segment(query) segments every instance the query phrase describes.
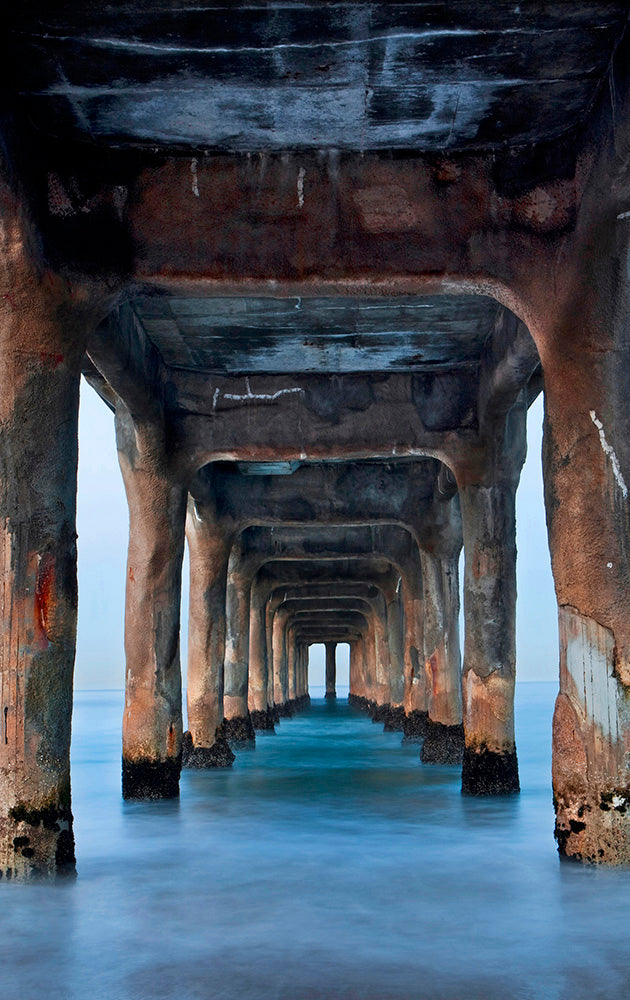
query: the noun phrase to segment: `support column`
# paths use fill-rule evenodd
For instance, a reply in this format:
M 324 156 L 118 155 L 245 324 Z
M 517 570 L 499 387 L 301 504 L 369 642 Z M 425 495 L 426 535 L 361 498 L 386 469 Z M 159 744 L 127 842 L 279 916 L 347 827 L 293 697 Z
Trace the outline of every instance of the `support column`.
M 325 683 L 326 687 L 325 694 L 325 699 L 336 699 L 336 648 L 337 644 L 334 642 L 326 642 L 325 647 L 326 652 Z
M 411 594 L 415 589 L 405 572 L 401 580 L 400 588 L 387 608 L 389 645 L 389 661 L 388 682 L 389 696 L 387 706 L 382 716 L 385 731 L 402 731 L 404 727 L 405 712 L 404 708 L 405 688 L 405 678 L 409 673 L 410 667 L 408 658 L 410 651 L 407 639 L 409 631 L 406 615 L 412 601 Z
M 251 575 L 244 563 L 244 554 L 238 541 L 233 547 L 228 567 L 226 610 L 225 687 L 224 702 L 225 715 L 224 730 L 227 740 L 239 743 L 255 743 L 255 734 L 248 708 L 249 664 L 249 635 Z
M 465 645 L 463 682 L 465 746 L 462 776 L 462 793 L 472 795 L 510 794 L 520 791 L 514 728 L 514 699 L 516 660 L 515 612 L 516 596 L 515 496 L 526 447 L 526 405 L 523 392 L 508 414 L 492 445 L 483 481 L 460 484 L 460 500 L 463 522 L 465 557 L 464 607 L 465 611 Z
M 397 596 L 393 587 L 387 594 L 380 592 L 374 602 L 369 619 L 369 634 L 365 637 L 364 654 L 368 662 L 368 672 L 364 677 L 365 689 L 364 694 L 369 704 L 370 711 L 375 711 L 381 718 L 374 721 L 385 721 L 389 710 L 391 695 L 392 660 L 401 669 L 402 643 L 402 635 L 395 630 L 400 621 L 398 615 Z
M 364 710 L 368 710 L 367 685 L 366 681 L 367 673 L 366 635 L 363 635 L 350 644 L 349 683 L 349 703 Z
M 0 603 L 2 634 L 0 645 L 0 878 L 25 879 L 75 869 L 70 792 L 70 744 L 77 605 L 76 554 L 76 496 L 79 375 L 89 318 L 65 282 L 49 273 L 42 273 L 24 254 L 31 238 L 23 232 L 24 220 L 10 193 L 0 187 L 2 222 L 0 229 L 0 500 L 2 596 Z
M 404 716 L 402 725 L 405 742 L 417 742 L 423 739 L 426 733 L 426 724 L 428 715 L 426 682 L 424 664 L 424 593 L 418 588 L 417 594 L 408 594 L 405 605 L 406 645 L 403 708 Z
M 423 549 L 422 560 L 425 617 L 424 626 L 425 656 L 425 673 L 427 697 L 427 716 L 425 736 L 421 751 L 421 760 L 425 763 L 460 765 L 464 751 L 464 733 L 462 719 L 462 678 L 459 636 L 459 586 L 458 559 L 459 553 L 438 555 Z
M 287 657 L 285 631 L 286 615 L 281 608 L 277 608 L 273 614 L 271 630 L 272 634 L 272 666 L 274 674 L 274 697 L 276 712 L 281 717 L 287 717 L 293 714 L 289 696 Z
M 255 579 L 251 589 L 249 636 L 249 681 L 248 706 L 252 724 L 255 730 L 274 730 L 274 719 L 273 706 L 268 702 L 269 679 L 269 668 L 267 656 L 266 619 L 266 608 L 265 591 Z
M 630 342 L 628 320 L 630 313 L 630 284 L 628 266 L 630 250 L 629 197 L 623 205 L 607 205 L 613 183 L 605 176 L 600 187 L 593 190 L 583 210 L 592 216 L 578 226 L 574 246 L 558 276 L 555 296 L 532 326 L 545 372 L 545 411 L 543 457 L 546 514 L 555 586 L 559 606 L 560 684 L 553 721 L 553 790 L 556 815 L 555 834 L 560 855 L 590 862 L 630 864 Z
M 188 644 L 187 696 L 188 730 L 184 735 L 182 765 L 191 768 L 221 767 L 230 766 L 235 758 L 223 733 L 223 718 L 226 586 L 228 560 L 233 537 L 231 529 L 216 518 L 214 511 L 189 497 L 186 530 L 190 560 L 190 594 Z
M 116 415 L 116 435 L 119 460 L 128 501 L 130 524 L 127 570 L 125 618 L 126 689 L 123 723 L 123 797 L 149 799 L 178 796 L 182 749 L 181 675 L 179 641 L 182 563 L 187 499 L 186 491 L 169 476 L 164 456 L 164 442 L 154 427 L 134 423 L 123 403 L 119 403 Z

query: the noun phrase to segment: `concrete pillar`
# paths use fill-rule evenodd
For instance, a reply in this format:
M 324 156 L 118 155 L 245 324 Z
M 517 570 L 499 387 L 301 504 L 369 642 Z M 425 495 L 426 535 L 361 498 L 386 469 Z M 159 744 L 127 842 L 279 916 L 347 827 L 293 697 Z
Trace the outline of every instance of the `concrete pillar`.
M 287 662 L 287 672 L 288 700 L 290 705 L 295 709 L 297 700 L 296 679 L 296 668 L 295 657 L 296 651 L 294 634 L 292 627 L 289 625 L 285 627 L 285 643 Z
M 486 468 L 485 480 L 461 484 L 459 492 L 463 523 L 465 558 L 464 604 L 465 616 L 465 643 L 463 681 L 465 747 L 462 777 L 462 792 L 471 795 L 507 794 L 520 791 L 514 729 L 514 698 L 516 659 L 515 615 L 516 595 L 515 494 L 525 454 L 526 405 L 522 394 L 507 416 L 502 435 L 497 434 Z
M 630 438 L 630 343 L 627 332 L 630 307 L 628 198 L 623 206 L 607 204 L 613 184 L 606 174 L 595 183 L 581 209 L 583 215 L 559 272 L 551 301 L 541 275 L 540 310 L 531 324 L 544 368 L 545 402 L 543 457 L 546 513 L 554 579 L 559 608 L 560 684 L 553 721 L 553 791 L 556 814 L 555 833 L 560 854 L 587 862 L 630 863 Z
M 406 650 L 404 666 L 404 687 L 403 702 L 404 716 L 402 726 L 405 740 L 415 742 L 424 738 L 426 731 L 426 722 L 428 717 L 427 696 L 424 662 L 424 596 L 420 587 L 415 594 L 407 594 L 404 608 L 406 631 Z M 422 570 L 420 582 L 422 584 Z
M 336 642 L 327 642 L 325 645 L 325 653 L 326 657 L 325 666 L 325 699 L 336 699 Z
M 298 701 L 301 706 L 305 707 L 310 704 L 310 698 L 308 686 L 308 647 L 302 642 L 298 641 L 297 646 L 297 660 L 298 672 L 297 695 Z
M 255 580 L 251 588 L 249 638 L 249 663 L 248 706 L 253 727 L 262 730 L 274 730 L 273 695 L 270 705 L 269 698 L 269 666 L 267 656 L 266 613 L 265 591 L 259 581 Z
M 123 797 L 128 798 L 160 798 L 178 796 L 182 748 L 181 675 L 179 641 L 182 559 L 183 555 L 187 494 L 182 487 L 172 481 L 164 462 L 163 442 L 154 427 L 134 424 L 124 404 L 120 403 L 116 415 L 116 434 L 118 454 L 128 502 L 130 524 L 127 569 L 125 619 L 126 686 L 123 726 Z
M 273 614 L 272 627 L 272 667 L 274 675 L 274 699 L 276 712 L 281 716 L 290 716 L 292 712 L 289 702 L 289 693 L 287 659 L 285 636 L 286 613 L 277 608 Z
M 246 566 L 242 545 L 240 541 L 234 544 L 228 566 L 226 598 L 226 642 L 225 655 L 224 732 L 229 741 L 250 743 L 255 741 L 255 734 L 248 708 L 249 668 L 249 636 L 251 575 Z
M 24 215 L 5 188 L 0 187 L 2 221 L 0 236 L 0 504 L 2 535 L 0 564 L 2 576 L 0 670 L 0 877 L 15 879 L 54 874 L 74 866 L 69 760 L 77 601 L 76 562 L 76 520 L 77 430 L 80 368 L 89 316 L 65 281 L 39 269 L 25 254 L 30 238 L 24 231 Z
M 367 669 L 366 638 L 364 635 L 350 644 L 349 697 L 350 702 L 364 709 L 368 700 L 367 691 L 366 677 Z
M 387 693 L 386 700 L 375 713 L 375 721 L 382 721 L 386 730 L 398 730 L 403 728 L 404 714 L 404 693 L 406 638 L 405 603 L 408 603 L 407 596 L 410 589 L 406 580 L 401 578 L 399 586 L 387 604 L 387 625 L 389 660 L 387 674 Z
M 188 503 L 186 530 L 190 560 L 190 590 L 188 644 L 187 698 L 188 731 L 184 734 L 182 763 L 184 767 L 198 768 L 230 766 L 235 758 L 223 734 L 223 719 L 226 587 L 228 561 L 233 535 L 229 528 L 218 520 L 210 507 L 195 503 L 191 497 Z
M 459 591 L 458 554 L 441 556 L 428 551 L 422 551 L 424 602 L 425 681 L 427 696 L 427 717 L 425 737 L 420 757 L 424 763 L 457 764 L 462 762 L 464 747 L 464 734 L 462 720 L 462 679 L 459 637 Z
M 274 676 L 274 695 L 276 711 L 281 716 L 292 716 L 294 709 L 291 700 L 289 680 L 289 657 L 287 633 L 286 628 L 288 615 L 285 609 L 278 607 L 273 615 L 272 634 L 272 652 Z

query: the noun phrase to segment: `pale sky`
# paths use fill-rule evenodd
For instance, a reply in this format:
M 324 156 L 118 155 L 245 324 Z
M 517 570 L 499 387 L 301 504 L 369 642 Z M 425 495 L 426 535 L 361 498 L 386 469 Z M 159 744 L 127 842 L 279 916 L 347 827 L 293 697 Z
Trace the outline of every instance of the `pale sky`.
M 112 413 L 86 383 L 82 382 L 80 422 L 78 514 L 79 590 L 79 617 L 75 685 L 77 689 L 123 688 L 124 684 L 124 659 L 123 634 L 125 571 L 128 528 L 127 506 L 116 454 Z M 557 614 L 545 527 L 541 469 L 542 395 L 530 409 L 528 421 L 528 453 L 517 497 L 518 589 L 517 616 L 517 677 L 522 680 L 556 680 L 558 673 Z M 187 560 L 184 566 L 182 612 L 182 660 L 185 670 L 188 585 Z M 323 683 L 323 659 L 319 649 L 319 669 L 311 681 Z M 348 654 L 343 657 L 345 675 Z

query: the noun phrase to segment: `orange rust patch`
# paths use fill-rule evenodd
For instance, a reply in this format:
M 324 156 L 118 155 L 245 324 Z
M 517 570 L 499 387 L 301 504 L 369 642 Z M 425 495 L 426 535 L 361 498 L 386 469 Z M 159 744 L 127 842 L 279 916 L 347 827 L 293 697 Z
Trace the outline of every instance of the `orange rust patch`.
M 46 553 L 41 559 L 38 567 L 35 591 L 35 606 L 36 624 L 42 628 L 47 635 L 50 631 L 55 610 L 57 605 L 56 594 L 56 575 L 54 558 L 51 553 Z
M 475 580 L 492 575 L 496 575 L 497 571 L 497 561 L 493 554 L 487 552 L 482 549 L 475 549 L 473 557 L 472 566 L 473 576 Z
M 132 567 L 129 567 L 128 572 L 128 577 L 131 582 L 135 582 L 135 578 L 134 574 L 133 569 Z
M 436 696 L 438 689 L 438 677 L 439 669 L 438 656 L 435 651 L 426 661 L 426 668 L 430 674 L 432 690 L 433 695 Z
M 43 364 L 44 364 L 51 368 L 56 368 L 64 361 L 64 354 L 59 354 L 47 352 L 40 352 L 40 358 Z

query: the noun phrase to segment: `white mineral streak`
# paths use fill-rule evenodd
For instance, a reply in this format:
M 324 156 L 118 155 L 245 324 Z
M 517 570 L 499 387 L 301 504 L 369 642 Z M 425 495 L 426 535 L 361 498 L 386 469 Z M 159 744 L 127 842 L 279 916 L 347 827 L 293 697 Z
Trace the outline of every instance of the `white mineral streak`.
M 591 410 L 590 415 L 591 419 L 598 431 L 601 445 L 604 452 L 610 459 L 614 475 L 617 483 L 625 500 L 628 496 L 628 489 L 625 483 L 620 467 L 618 459 L 612 447 L 607 441 L 602 423 L 597 417 L 595 411 Z
M 574 686 L 574 695 L 580 699 L 582 710 L 587 718 L 599 726 L 604 736 L 615 742 L 619 739 L 620 726 L 617 701 L 618 695 L 618 684 L 613 672 L 614 650 L 614 640 L 612 632 L 592 619 L 578 613 L 574 608 L 562 606 L 559 610 L 561 645 L 566 651 L 566 667 Z
M 198 176 L 197 171 L 197 158 L 192 158 L 190 167 L 192 178 L 192 191 L 195 197 L 199 198 Z
M 247 377 L 245 380 L 247 390 L 245 394 L 222 393 L 220 389 L 216 388 L 213 395 L 213 401 L 212 406 L 214 411 L 220 398 L 236 402 L 260 401 L 265 402 L 272 402 L 285 395 L 298 394 L 302 394 L 306 391 L 300 387 L 296 387 L 286 388 L 278 390 L 274 393 L 252 393 L 249 380 Z
M 298 207 L 301 208 L 304 206 L 304 180 L 306 173 L 305 167 L 300 167 L 298 172 L 297 183 L 297 187 Z

